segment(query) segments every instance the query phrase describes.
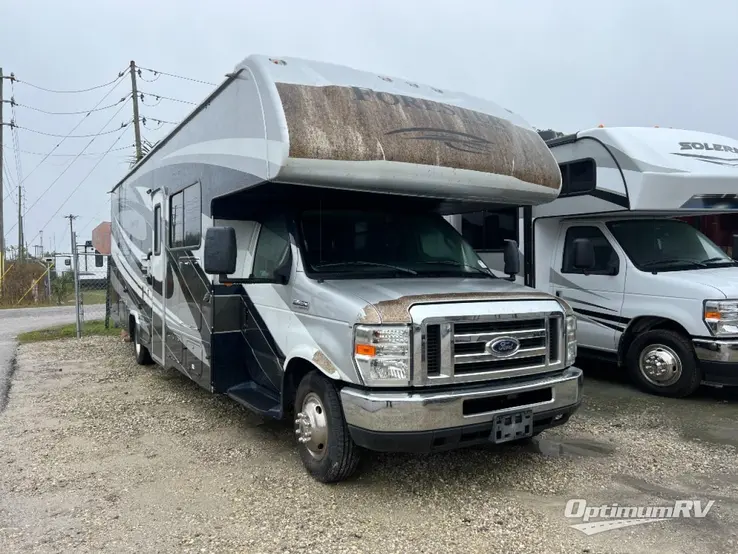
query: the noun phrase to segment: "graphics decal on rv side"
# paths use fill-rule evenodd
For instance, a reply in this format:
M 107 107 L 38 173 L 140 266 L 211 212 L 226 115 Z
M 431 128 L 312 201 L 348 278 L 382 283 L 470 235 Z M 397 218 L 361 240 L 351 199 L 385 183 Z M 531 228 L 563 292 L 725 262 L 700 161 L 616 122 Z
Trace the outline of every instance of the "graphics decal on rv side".
M 738 154 L 738 147 L 735 147 L 727 145 L 698 142 L 678 142 L 682 150 L 692 150 L 716 152 L 722 152 Z M 675 152 L 674 155 L 686 157 L 709 163 L 732 167 L 738 167 L 738 157 L 721 157 L 712 155 L 700 154 L 695 154 L 680 152 Z

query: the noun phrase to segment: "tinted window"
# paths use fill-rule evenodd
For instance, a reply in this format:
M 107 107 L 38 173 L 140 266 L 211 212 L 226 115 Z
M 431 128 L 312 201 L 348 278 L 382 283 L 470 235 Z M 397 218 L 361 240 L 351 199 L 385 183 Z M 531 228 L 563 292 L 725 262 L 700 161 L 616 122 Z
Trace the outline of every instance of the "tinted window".
M 252 273 L 252 277 L 260 279 L 270 279 L 274 277 L 274 272 L 287 260 L 289 252 L 289 235 L 285 218 L 277 216 L 268 218 L 261 222 L 261 226 L 257 243 L 254 255 L 254 263 Z
M 504 250 L 505 239 L 518 240 L 518 211 L 516 207 L 502 210 L 475 212 L 462 215 L 462 235 L 475 250 L 485 251 Z
M 663 219 L 661 220 L 639 220 L 621 221 L 608 223 L 608 227 L 616 239 L 636 266 L 653 270 L 665 270 L 696 269 L 718 265 L 733 265 L 732 260 L 717 246 L 704 235 L 688 223 L 682 221 Z
M 170 246 L 174 248 L 184 246 L 184 196 L 183 192 L 181 192 L 171 196 L 170 201 L 170 216 L 169 237 Z
M 327 273 L 371 273 L 376 275 L 397 276 L 427 275 L 440 276 L 456 275 L 489 277 L 489 273 L 482 273 L 479 259 L 474 251 L 442 216 L 434 213 L 408 213 L 404 211 L 372 211 L 356 209 L 338 209 L 334 210 L 307 210 L 300 215 L 299 223 L 306 262 L 311 271 Z
M 171 248 L 186 247 L 199 247 L 201 240 L 201 203 L 200 184 L 196 183 L 171 196 L 170 201 L 170 224 L 169 228 L 170 244 Z
M 199 183 L 184 189 L 184 245 L 190 247 L 199 247 L 201 239 L 201 204 L 200 187 Z
M 154 224 L 153 228 L 154 254 L 159 256 L 160 252 L 160 205 L 156 205 L 154 209 Z
M 594 190 L 596 186 L 596 166 L 594 160 L 589 159 L 565 163 L 559 165 L 562 175 L 562 188 L 559 197 L 572 196 L 585 194 Z
M 613 248 L 610 243 L 601 230 L 595 227 L 582 227 L 572 227 L 568 229 L 565 240 L 562 270 L 563 273 L 583 273 L 583 271 L 574 267 L 574 240 L 581 238 L 589 238 L 593 245 L 595 256 L 595 267 L 587 272 L 591 274 L 613 274 L 615 270 L 619 270 L 619 258 L 617 253 Z

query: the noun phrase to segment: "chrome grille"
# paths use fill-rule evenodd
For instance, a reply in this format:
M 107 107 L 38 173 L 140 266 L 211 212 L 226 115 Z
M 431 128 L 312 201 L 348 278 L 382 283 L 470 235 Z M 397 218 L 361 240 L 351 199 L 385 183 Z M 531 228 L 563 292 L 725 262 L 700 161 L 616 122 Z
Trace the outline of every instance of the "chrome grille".
M 423 360 L 415 382 L 429 384 L 496 379 L 535 374 L 563 368 L 564 344 L 563 314 L 549 312 L 518 315 L 451 319 L 442 321 L 428 321 L 421 326 Z M 514 337 L 520 346 L 512 355 L 501 355 L 491 352 L 487 347 L 491 340 Z

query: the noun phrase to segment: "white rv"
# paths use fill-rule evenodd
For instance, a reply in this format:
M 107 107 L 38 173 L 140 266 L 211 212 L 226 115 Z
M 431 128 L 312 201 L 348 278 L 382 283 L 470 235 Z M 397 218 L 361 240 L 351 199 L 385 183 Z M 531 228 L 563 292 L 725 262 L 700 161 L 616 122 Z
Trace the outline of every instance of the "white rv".
M 562 171 L 562 191 L 556 201 L 529 208 L 468 213 L 452 217 L 456 226 L 492 268 L 501 268 L 500 254 L 486 247 L 503 239 L 521 237 L 525 284 L 556 295 L 571 304 L 579 319 L 578 331 L 579 355 L 609 358 L 627 369 L 635 382 L 648 391 L 669 396 L 687 396 L 701 384 L 738 385 L 738 264 L 692 226 L 677 217 L 738 211 L 738 140 L 694 131 L 659 128 L 598 128 L 547 141 Z
M 323 482 L 343 480 L 356 469 L 360 450 L 427 452 L 487 442 L 499 443 L 529 437 L 566 422 L 579 405 L 583 373 L 572 365 L 576 354 L 576 318 L 565 301 L 494 276 L 460 235 L 442 218 L 473 201 L 484 207 L 532 205 L 555 199 L 562 181 L 556 161 L 540 136 L 519 117 L 486 100 L 399 79 L 301 59 L 251 56 L 238 65 L 225 81 L 116 185 L 113 192 L 111 259 L 112 313 L 133 338 L 137 360 L 175 368 L 210 391 L 224 394 L 265 417 L 292 417 L 300 456 L 311 475 Z M 517 245 L 510 243 L 507 273 L 518 273 Z

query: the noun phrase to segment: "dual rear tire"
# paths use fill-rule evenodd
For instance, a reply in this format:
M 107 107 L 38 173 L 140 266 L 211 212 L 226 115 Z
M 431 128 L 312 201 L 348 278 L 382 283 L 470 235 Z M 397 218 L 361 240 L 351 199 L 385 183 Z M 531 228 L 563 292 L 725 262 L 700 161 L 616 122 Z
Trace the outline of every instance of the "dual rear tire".
M 135 356 L 137 364 L 142 365 L 149 365 L 153 363 L 150 353 L 147 347 L 141 343 L 140 338 L 139 329 L 138 325 L 135 325 L 132 340 L 134 344 L 134 348 Z

